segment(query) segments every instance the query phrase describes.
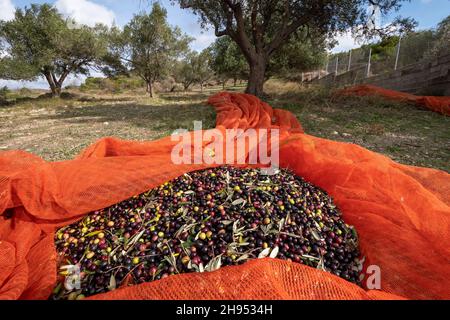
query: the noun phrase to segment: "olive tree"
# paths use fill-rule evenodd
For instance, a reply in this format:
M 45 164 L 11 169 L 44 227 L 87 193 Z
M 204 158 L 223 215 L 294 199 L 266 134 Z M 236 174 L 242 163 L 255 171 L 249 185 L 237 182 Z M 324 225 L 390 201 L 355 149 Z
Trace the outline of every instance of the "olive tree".
M 47 4 L 39 5 L 33 4 L 25 9 L 17 9 L 13 20 L 0 22 L 0 40 L 3 44 L 0 72 L 0 78 L 15 80 L 34 80 L 41 76 L 45 77 L 54 96 L 59 96 L 64 82 L 70 74 L 88 74 L 90 68 L 99 64 L 106 51 L 106 41 L 102 36 L 101 27 L 92 28 L 85 26 L 76 26 L 72 20 L 63 18 L 56 9 Z
M 197 58 L 197 52 L 193 51 L 187 54 L 185 58 L 179 61 L 176 61 L 173 67 L 172 71 L 172 75 L 176 82 L 182 84 L 185 91 L 188 91 L 191 86 L 195 83 L 197 79 L 197 74 L 196 76 L 194 65 L 195 67 L 195 62 Z
M 196 81 L 200 86 L 202 92 L 206 82 L 210 80 L 213 76 L 213 72 L 210 67 L 211 63 L 211 55 L 208 49 L 204 49 L 206 50 L 201 51 L 198 55 L 194 65 L 194 70 L 196 74 Z
M 437 56 L 446 54 L 450 53 L 450 16 L 448 16 L 440 22 L 434 34 L 435 39 L 431 47 L 427 52 L 427 56 Z
M 272 56 L 267 65 L 264 81 L 274 76 L 289 79 L 295 79 L 299 73 L 312 70 L 323 65 L 326 58 L 326 46 L 325 39 L 318 37 L 313 40 L 309 39 L 305 41 L 299 40 L 293 36 L 288 43 L 283 46 Z M 244 79 L 248 77 L 249 73 L 249 66 L 243 54 L 235 42 L 230 38 L 226 36 L 218 38 L 209 48 L 212 55 L 211 66 L 217 77 L 224 85 L 229 79 L 233 79 L 235 86 L 238 79 Z
M 174 28 L 169 25 L 167 21 L 167 12 L 160 4 L 155 2 L 150 13 L 142 13 L 135 15 L 131 21 L 125 26 L 122 34 L 116 29 L 113 35 L 115 39 L 113 47 L 110 51 L 109 61 L 113 62 L 114 68 L 122 66 L 130 72 L 135 73 L 145 81 L 148 93 L 152 98 L 154 95 L 153 83 L 166 77 L 177 60 L 187 52 L 191 38 L 183 34 L 179 28 Z
M 391 24 L 389 28 L 377 29 L 372 22 L 372 14 L 366 10 L 368 5 L 378 8 L 381 15 L 385 15 L 394 10 L 398 10 L 404 0 L 260 0 L 172 0 L 179 3 L 182 8 L 190 9 L 199 16 L 202 27 L 212 26 L 217 37 L 228 36 L 236 42 L 248 62 L 250 69 L 247 93 L 262 95 L 265 76 L 270 59 L 283 45 L 287 43 L 292 35 L 300 30 L 305 36 L 304 41 L 312 35 L 325 35 L 330 37 L 337 32 L 342 32 L 352 28 L 357 28 L 367 36 L 376 33 L 383 33 L 393 29 L 392 25 L 401 24 L 408 25 L 412 20 L 399 18 Z
M 229 79 L 233 79 L 235 86 L 238 79 L 242 79 L 248 77 L 248 64 L 239 48 L 233 40 L 229 37 L 222 37 L 217 39 L 209 48 L 211 56 L 211 68 L 214 72 L 216 76 L 224 85 Z

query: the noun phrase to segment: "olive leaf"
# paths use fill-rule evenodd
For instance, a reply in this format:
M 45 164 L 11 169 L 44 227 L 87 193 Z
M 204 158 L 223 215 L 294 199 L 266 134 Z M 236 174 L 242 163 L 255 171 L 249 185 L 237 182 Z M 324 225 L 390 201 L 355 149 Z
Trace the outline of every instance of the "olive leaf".
M 269 256 L 271 258 L 276 258 L 276 255 L 277 257 L 279 251 L 279 247 L 277 245 L 271 252 Z
M 115 277 L 112 273 L 110 279 L 109 283 L 108 290 L 111 291 L 115 289 L 116 289 L 116 284 L 117 286 Z
M 145 231 L 145 229 L 141 231 L 133 236 L 132 238 L 127 244 L 125 248 L 125 249 L 129 249 L 130 248 L 136 243 L 137 243 L 140 238 L 141 238 Z
M 280 233 L 283 228 L 286 220 L 284 219 L 286 218 L 282 218 L 279 223 L 278 233 L 279 231 Z
M 99 230 L 95 231 L 89 233 L 84 237 L 91 237 L 96 235 L 102 232 L 102 230 Z
M 316 226 L 317 229 L 320 230 L 322 229 L 317 221 L 314 220 L 314 222 Z
M 309 255 L 304 255 L 306 254 L 302 255 L 302 257 L 307 259 L 319 261 L 320 259 L 316 257 Z
M 53 293 L 55 295 L 57 295 L 60 291 L 62 287 L 62 282 L 59 282 L 57 286 L 54 288 Z
M 205 269 L 206 271 L 211 272 L 217 270 L 221 267 L 221 255 L 219 255 L 217 256 L 211 260 L 210 261 L 206 266 Z
M 322 239 L 321 238 L 320 236 L 315 229 L 310 229 L 311 233 L 315 239 L 316 240 L 318 241 Z
M 269 248 L 265 248 L 267 249 L 262 250 L 258 256 L 258 258 L 264 258 L 268 256 L 270 252 L 271 249 Z
M 242 204 L 242 208 L 246 203 L 247 201 L 241 198 L 238 199 L 233 201 L 232 204 L 234 206 L 236 206 Z
M 237 260 L 236 258 L 236 262 L 244 261 L 245 260 L 249 259 L 249 255 L 248 254 L 245 254 L 241 255 Z
M 290 233 L 286 232 L 280 232 L 279 234 L 288 236 L 289 237 L 301 239 L 305 239 L 304 238 L 303 236 Z
M 323 257 L 322 256 L 319 260 L 316 268 L 324 271 L 327 271 L 325 266 L 324 263 Z

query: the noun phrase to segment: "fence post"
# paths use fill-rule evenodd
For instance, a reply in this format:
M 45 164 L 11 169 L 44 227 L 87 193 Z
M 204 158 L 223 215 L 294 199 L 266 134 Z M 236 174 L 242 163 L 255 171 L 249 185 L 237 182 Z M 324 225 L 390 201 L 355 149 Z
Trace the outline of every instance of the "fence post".
M 399 58 L 400 51 L 401 45 L 402 36 L 400 35 L 398 44 L 397 49 L 395 64 L 394 70 L 397 70 Z
M 371 64 L 371 59 L 372 49 L 370 46 L 369 54 L 368 65 L 367 69 L 367 73 L 366 77 L 369 77 L 370 76 Z
M 340 57 L 336 56 L 336 63 L 335 72 L 335 76 L 339 75 L 338 74 L 338 68 L 339 62 L 339 58 Z
M 349 58 L 347 71 L 350 71 L 351 70 L 351 66 L 352 52 L 352 48 L 349 52 Z

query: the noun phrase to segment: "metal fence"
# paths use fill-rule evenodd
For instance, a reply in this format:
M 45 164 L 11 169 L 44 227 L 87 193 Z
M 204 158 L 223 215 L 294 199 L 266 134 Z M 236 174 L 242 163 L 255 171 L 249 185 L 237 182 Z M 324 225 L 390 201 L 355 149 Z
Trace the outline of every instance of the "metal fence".
M 395 46 L 386 51 L 377 50 L 377 47 L 367 45 L 345 52 L 329 55 L 324 65 L 317 69 L 303 74 L 303 81 L 309 81 L 322 78 L 331 74 L 335 76 L 350 72 L 354 74 L 355 81 L 366 78 L 394 71 L 419 62 L 424 59 L 432 59 L 434 40 L 431 31 L 423 31 L 423 32 L 411 35 L 404 38 L 400 38 Z M 450 53 L 450 45 L 445 52 L 439 52 L 440 55 Z

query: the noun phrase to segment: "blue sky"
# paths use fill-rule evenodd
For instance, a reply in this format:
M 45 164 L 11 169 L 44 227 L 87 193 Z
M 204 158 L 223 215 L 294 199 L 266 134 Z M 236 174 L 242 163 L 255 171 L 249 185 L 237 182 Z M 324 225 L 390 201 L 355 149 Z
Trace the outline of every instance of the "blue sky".
M 97 22 L 102 22 L 108 24 L 114 23 L 120 26 L 122 26 L 130 20 L 134 13 L 148 9 L 153 0 L 40 0 L 0 0 L 0 19 L 10 19 L 13 15 L 14 7 L 23 7 L 32 3 L 53 3 L 63 14 L 72 16 L 81 23 L 90 24 Z M 419 22 L 418 28 L 423 29 L 435 27 L 437 23 L 450 14 L 450 0 L 411 0 L 410 4 L 405 2 L 400 11 L 392 14 L 381 21 L 382 24 L 386 24 L 396 16 L 399 15 L 412 17 Z M 196 39 L 191 46 L 194 50 L 201 50 L 209 45 L 215 38 L 212 30 L 206 31 L 201 29 L 198 23 L 197 17 L 188 10 L 180 9 L 178 5 L 172 5 L 170 0 L 161 0 L 160 2 L 165 6 L 168 12 L 168 20 L 173 25 L 178 25 L 183 31 Z M 332 51 L 336 52 L 348 50 L 358 46 L 353 40 L 350 34 L 345 34 L 338 37 L 339 45 Z M 31 86 L 45 87 L 45 83 L 39 81 Z M 17 83 L 7 82 L 8 85 L 18 86 Z M 0 80 L 0 85 L 5 85 L 5 81 Z

